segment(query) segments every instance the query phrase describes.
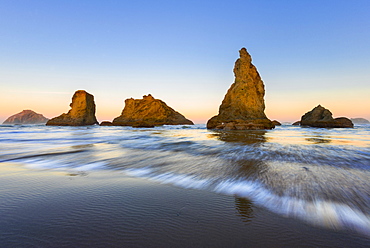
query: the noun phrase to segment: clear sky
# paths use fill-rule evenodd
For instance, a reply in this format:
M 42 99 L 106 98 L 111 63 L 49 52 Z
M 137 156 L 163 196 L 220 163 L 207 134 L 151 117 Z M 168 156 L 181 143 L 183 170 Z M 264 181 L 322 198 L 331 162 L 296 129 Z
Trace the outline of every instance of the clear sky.
M 269 118 L 281 121 L 294 121 L 319 104 L 331 110 L 334 116 L 361 117 L 370 119 L 370 0 L 364 0 L 307 0 L 211 1 L 173 1 L 78 0 L 42 1 L 0 0 L 0 122 L 24 109 L 31 109 L 49 118 L 57 116 L 68 111 L 72 95 L 76 90 L 83 89 L 95 96 L 98 121 L 111 120 L 120 115 L 126 98 L 139 98 L 149 93 L 158 98 L 196 123 L 204 123 L 211 117 L 217 114 L 220 103 L 235 78 L 232 71 L 240 48 L 246 47 L 265 84 L 266 93 L 265 97 L 266 113 Z

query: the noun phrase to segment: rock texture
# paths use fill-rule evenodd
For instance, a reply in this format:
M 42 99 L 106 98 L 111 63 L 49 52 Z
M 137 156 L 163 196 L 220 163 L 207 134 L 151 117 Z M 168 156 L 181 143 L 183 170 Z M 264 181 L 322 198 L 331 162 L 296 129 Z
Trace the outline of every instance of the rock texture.
M 49 119 L 45 117 L 41 114 L 39 114 L 31 110 L 24 110 L 21 112 L 11 116 L 4 121 L 3 124 L 41 124 L 46 123 Z
M 219 114 L 211 118 L 207 123 L 207 128 L 212 129 L 236 130 L 255 129 L 270 129 L 274 128 L 274 124 L 267 118 L 264 112 L 265 107 L 264 100 L 265 91 L 263 82 L 255 66 L 251 63 L 252 59 L 246 49 L 243 48 L 239 51 L 240 57 L 235 63 L 234 69 L 235 81 L 231 86 L 225 96 L 219 109 Z
M 303 115 L 301 119 L 300 125 L 303 126 L 319 127 L 328 128 L 353 128 L 353 124 L 351 120 L 345 117 L 335 118 L 335 120 L 332 116 L 332 113 L 327 109 L 319 105 L 304 115 Z
M 367 119 L 363 118 L 351 118 L 351 121 L 355 124 L 370 124 L 370 123 Z
M 72 102 L 70 105 L 71 108 L 67 114 L 63 113 L 63 114 L 57 117 L 53 118 L 46 123 L 46 125 L 63 126 L 81 126 L 98 124 L 97 120 L 95 116 L 95 109 L 94 96 L 90 94 L 83 90 L 79 90 L 74 93 L 72 98 Z
M 112 124 L 118 126 L 148 127 L 152 127 L 160 125 L 193 125 L 194 123 L 186 118 L 182 115 L 170 107 L 164 102 L 158 99 L 156 99 L 149 94 L 148 96 L 143 96 L 143 99 L 135 99 L 131 98 L 125 100 L 125 106 L 120 116 L 113 120 Z

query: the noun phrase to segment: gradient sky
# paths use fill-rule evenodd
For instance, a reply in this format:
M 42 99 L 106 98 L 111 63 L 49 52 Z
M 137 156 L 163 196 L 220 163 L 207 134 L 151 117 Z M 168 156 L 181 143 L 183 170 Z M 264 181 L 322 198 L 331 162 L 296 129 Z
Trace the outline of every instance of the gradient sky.
M 205 123 L 209 118 L 218 113 L 219 106 L 227 90 L 234 81 L 233 68 L 240 48 L 246 47 L 265 84 L 266 93 L 265 97 L 266 113 L 269 118 L 281 121 L 296 121 L 306 112 L 319 104 L 331 110 L 333 116 L 362 117 L 370 119 L 370 0 L 343 1 L 339 0 L 304 0 L 216 1 L 145 1 L 105 0 L 15 1 L 0 0 L 0 123 L 8 117 L 25 109 L 31 109 L 49 118 L 57 116 L 68 111 L 72 95 L 76 90 L 83 89 L 94 95 L 98 121 L 110 120 L 120 115 L 126 98 L 139 98 L 149 93 L 163 101 L 196 123 Z

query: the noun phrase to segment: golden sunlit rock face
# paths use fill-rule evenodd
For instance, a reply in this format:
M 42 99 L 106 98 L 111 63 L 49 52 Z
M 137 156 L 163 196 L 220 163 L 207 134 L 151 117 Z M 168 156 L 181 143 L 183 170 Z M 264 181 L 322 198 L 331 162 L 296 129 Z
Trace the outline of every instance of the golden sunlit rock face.
M 63 126 L 81 126 L 98 124 L 97 120 L 95 116 L 95 109 L 94 96 L 90 94 L 83 90 L 79 90 L 74 93 L 72 98 L 72 102 L 70 105 L 71 109 L 67 114 L 63 113 L 63 114 L 57 117 L 53 118 L 46 123 L 46 125 Z
M 39 124 L 46 123 L 49 119 L 45 117 L 41 114 L 39 114 L 31 110 L 23 110 L 23 111 L 17 114 L 11 116 L 4 121 L 3 124 Z
M 301 117 L 300 125 L 303 126 L 319 127 L 328 128 L 353 128 L 354 126 L 351 120 L 345 117 L 335 118 L 335 120 L 332 116 L 332 113 L 327 109 L 323 107 L 319 104 L 318 106 L 311 110 Z
M 143 96 L 143 99 L 135 99 L 131 98 L 125 100 L 125 106 L 123 110 L 121 115 L 113 120 L 112 124 L 119 126 L 148 127 L 151 127 L 159 125 L 193 125 L 193 122 L 187 119 L 182 115 L 170 107 L 164 102 L 158 99 L 156 99 L 149 94 L 148 96 Z
M 225 96 L 219 109 L 219 114 L 211 118 L 207 123 L 207 128 L 212 129 L 219 129 L 232 130 L 236 129 L 240 130 L 249 129 L 270 129 L 274 128 L 274 124 L 267 118 L 264 112 L 265 107 L 264 100 L 265 91 L 263 82 L 256 68 L 252 63 L 252 58 L 245 48 L 243 48 L 239 51 L 240 57 L 235 63 L 234 69 L 235 81 L 231 86 Z

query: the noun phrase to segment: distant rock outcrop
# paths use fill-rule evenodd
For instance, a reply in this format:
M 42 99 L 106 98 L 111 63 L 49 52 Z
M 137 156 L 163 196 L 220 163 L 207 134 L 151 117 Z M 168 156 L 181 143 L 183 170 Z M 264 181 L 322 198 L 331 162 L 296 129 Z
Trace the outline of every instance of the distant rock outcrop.
M 275 125 L 273 126 L 281 126 L 282 125 L 279 121 L 275 120 L 274 120 L 271 122 Z
M 49 119 L 45 117 L 41 114 L 39 114 L 31 110 L 24 110 L 21 112 L 11 116 L 4 121 L 3 124 L 41 124 L 46 123 Z
M 148 96 L 143 96 L 143 99 L 135 99 L 131 98 L 125 100 L 125 106 L 120 116 L 113 120 L 112 124 L 116 126 L 122 126 L 145 127 L 152 127 L 160 125 L 193 125 L 194 123 L 186 118 L 182 115 L 170 107 L 164 102 L 158 99 L 156 99 L 149 94 Z
M 106 121 L 104 121 L 100 123 L 100 126 L 115 126 L 111 123 L 113 122 Z
M 98 124 L 97 120 L 95 116 L 95 109 L 94 96 L 90 94 L 83 90 L 79 90 L 74 93 L 72 98 L 72 102 L 70 105 L 71 108 L 67 114 L 63 113 L 63 114 L 57 117 L 53 118 L 46 123 L 46 125 L 63 126 L 81 126 Z
M 301 120 L 300 125 L 303 126 L 319 127 L 326 128 L 353 128 L 353 124 L 351 120 L 345 117 L 336 118 L 334 119 L 331 112 L 320 105 L 319 105 L 301 117 Z
M 355 124 L 370 124 L 370 123 L 367 119 L 363 118 L 351 118 L 351 121 Z
M 292 125 L 297 126 L 299 126 L 301 122 L 299 121 L 295 121 L 297 122 L 292 123 Z
M 264 112 L 265 107 L 264 100 L 265 91 L 263 82 L 256 68 L 252 63 L 252 58 L 245 48 L 243 48 L 239 51 L 240 57 L 235 63 L 234 69 L 235 81 L 231 86 L 225 96 L 219 109 L 219 114 L 211 118 L 207 123 L 207 128 L 210 129 L 238 130 L 253 129 L 270 129 L 274 128 L 274 124 L 267 118 Z

